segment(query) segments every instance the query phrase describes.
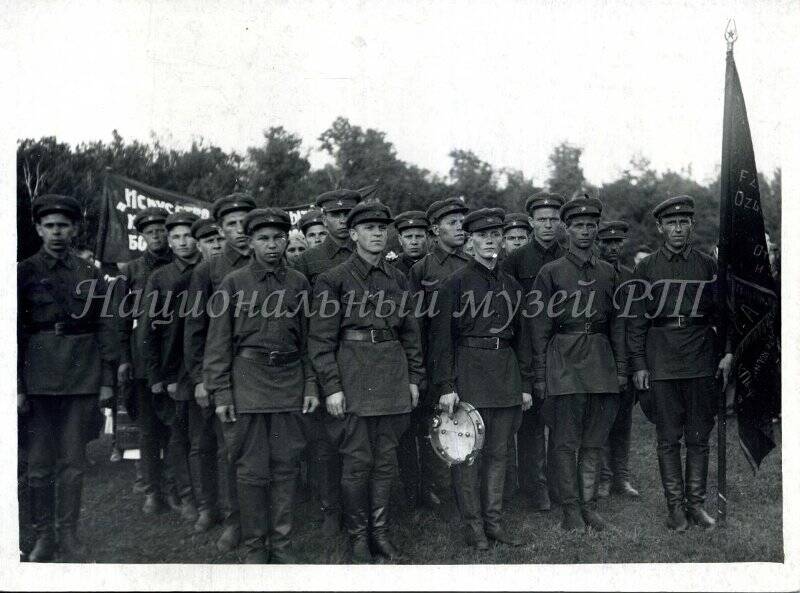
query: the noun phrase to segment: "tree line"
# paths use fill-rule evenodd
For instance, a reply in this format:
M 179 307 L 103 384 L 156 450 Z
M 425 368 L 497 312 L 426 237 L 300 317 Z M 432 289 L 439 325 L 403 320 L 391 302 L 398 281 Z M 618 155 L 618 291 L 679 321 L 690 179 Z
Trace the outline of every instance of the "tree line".
M 620 218 L 631 223 L 630 253 L 641 244 L 655 246 L 658 242 L 656 227 L 650 212 L 657 203 L 671 195 L 688 194 L 695 197 L 697 226 L 695 241 L 702 250 L 710 251 L 716 243 L 719 213 L 719 178 L 705 184 L 692 179 L 691 170 L 657 172 L 645 157 L 634 156 L 616 180 L 595 187 L 585 178 L 581 164 L 582 148 L 565 141 L 553 148 L 549 158 L 549 178 L 539 183 L 518 169 L 495 167 L 470 150 L 456 148 L 450 152 L 451 166 L 446 177 L 401 160 L 384 132 L 352 124 L 347 118 L 339 117 L 316 139 L 318 148 L 330 157 L 330 163 L 319 169 L 312 169 L 302 138 L 278 125 L 264 131 L 262 143 L 240 152 L 228 152 L 199 138 L 186 151 L 166 147 L 154 134 L 148 142 L 126 140 L 114 129 L 110 143 L 100 140 L 70 145 L 51 137 L 19 139 L 17 153 L 17 206 L 18 260 L 35 253 L 40 244 L 31 220 L 31 201 L 38 195 L 57 193 L 75 196 L 88 214 L 79 239 L 81 246 L 94 247 L 103 172 L 108 170 L 156 186 L 208 201 L 235 191 L 249 191 L 261 206 L 290 206 L 310 203 L 316 195 L 337 187 L 358 188 L 377 184 L 377 197 L 396 213 L 411 209 L 425 210 L 433 200 L 462 195 L 471 207 L 500 206 L 509 211 L 522 211 L 526 197 L 547 188 L 568 198 L 581 191 L 600 198 L 605 204 L 607 219 Z M 766 228 L 776 243 L 780 238 L 781 169 L 774 170 L 769 177 L 758 174 Z

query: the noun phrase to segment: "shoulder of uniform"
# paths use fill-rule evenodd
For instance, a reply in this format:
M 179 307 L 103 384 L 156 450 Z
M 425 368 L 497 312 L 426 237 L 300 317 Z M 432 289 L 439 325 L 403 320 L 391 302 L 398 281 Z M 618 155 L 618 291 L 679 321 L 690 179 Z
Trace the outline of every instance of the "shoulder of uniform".
M 614 273 L 616 270 L 613 265 L 597 257 L 596 256 L 595 260 L 598 266 L 605 271 Z
M 705 263 L 715 266 L 717 265 L 717 260 L 710 255 L 694 247 L 693 246 L 692 253 L 698 258 Z
M 506 271 L 501 269 L 500 272 L 501 276 L 505 282 L 507 282 L 512 290 L 522 290 L 522 286 L 519 282 L 513 275 Z
M 307 278 L 303 273 L 296 269 L 287 266 L 287 278 L 291 278 L 293 280 L 302 284 L 307 285 L 309 282 Z

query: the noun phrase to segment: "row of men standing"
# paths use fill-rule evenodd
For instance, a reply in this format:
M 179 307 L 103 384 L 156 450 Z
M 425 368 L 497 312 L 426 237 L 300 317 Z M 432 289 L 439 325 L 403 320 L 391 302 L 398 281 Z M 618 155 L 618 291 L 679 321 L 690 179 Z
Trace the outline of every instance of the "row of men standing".
M 147 253 L 124 268 L 115 301 L 122 303 L 130 295 L 200 294 L 200 312 L 214 293 L 287 289 L 296 296 L 314 286 L 315 301 L 323 293 L 345 300 L 348 293 L 424 294 L 425 305 L 438 294 L 444 311 L 456 309 L 464 292 L 522 294 L 534 287 L 546 293 L 562 285 L 574 290 L 585 276 L 606 282 L 598 318 L 536 322 L 531 333 L 513 306 L 489 321 L 453 324 L 448 316 L 383 319 L 368 310 L 365 318 L 295 320 L 297 325 L 247 326 L 246 316 L 234 315 L 194 315 L 170 317 L 176 306 L 136 307 L 137 316 L 109 323 L 97 316 L 96 343 L 104 347 L 93 391 L 59 386 L 60 391 L 108 395 L 109 369 L 118 360 L 117 381 L 133 383 L 141 432 L 146 514 L 160 512 L 165 499 L 201 532 L 223 520 L 220 549 L 232 549 L 242 540 L 248 561 L 295 562 L 290 538 L 297 458 L 310 440 L 325 518 L 324 533 L 336 533 L 342 515 L 350 537 L 352 561 L 369 561 L 373 552 L 396 560 L 402 556 L 388 537 L 389 502 L 398 451 L 408 495 L 432 506 L 454 504 L 461 512 L 469 544 L 487 549 L 487 538 L 510 544 L 521 543 L 500 524 L 508 452 L 518 427 L 520 482 L 530 487 L 534 509 L 548 509 L 544 425 L 548 414 L 559 501 L 564 509 L 563 527 L 604 526 L 594 509 L 601 448 L 616 421 L 610 464 L 616 491 L 633 496 L 626 467 L 632 396 L 620 406 L 618 392 L 627 393 L 627 358 L 624 325 L 617 322 L 609 296 L 619 284 L 620 266 L 598 265 L 591 252 L 602 207 L 595 199 L 564 201 L 552 193 L 534 196 L 525 204 L 534 239 L 496 265 L 503 241 L 513 243 L 512 233 L 526 226 L 518 215 L 506 219 L 501 209 L 485 209 L 470 213 L 460 198 L 436 202 L 425 212 L 404 213 L 394 220 L 404 252 L 391 267 L 385 263 L 386 225 L 393 220 L 385 205 L 361 202 L 359 193 L 339 189 L 317 198 L 320 213 L 309 213 L 300 224 L 305 233 L 328 231 L 321 244 L 302 254 L 287 271 L 283 257 L 289 217 L 278 209 L 258 209 L 248 196 L 237 194 L 217 200 L 214 211 L 226 245 L 211 222 L 156 210 L 142 211 L 134 221 L 148 244 Z M 448 471 L 421 437 L 433 408 L 451 409 L 459 398 L 478 406 L 487 423 L 487 442 L 481 464 Z M 33 211 L 47 251 L 62 249 L 70 239 L 63 228 L 49 244 L 46 236 L 53 216 L 74 220 L 72 205 L 62 197 L 47 197 Z M 51 516 L 37 514 L 37 542 L 31 559 L 47 560 L 54 553 Z M 671 475 L 670 519 L 685 530 L 683 491 L 677 503 L 674 471 L 661 465 L 662 476 Z M 37 298 L 56 304 L 49 317 L 63 318 L 64 308 L 45 283 L 19 311 L 37 310 Z M 613 260 L 625 225 L 605 225 L 603 254 Z M 566 255 L 555 239 L 559 224 L 566 223 L 571 247 Z M 79 545 L 74 535 L 73 528 L 59 530 L 60 546 Z M 675 426 L 658 446 L 674 454 Z M 31 377 L 31 357 L 22 354 L 21 378 Z M 423 243 L 429 227 L 437 239 L 429 253 Z M 556 365 L 548 344 L 567 352 Z M 86 335 L 88 327 L 67 328 L 67 336 Z M 697 492 L 689 515 L 702 517 Z M 474 260 L 463 253 L 467 235 L 471 239 Z M 687 422 L 676 412 L 669 417 L 680 429 Z M 322 395 L 328 414 L 314 413 Z M 292 369 L 291 377 L 275 378 L 280 369 Z M 578 448 L 581 491 L 575 481 Z M 47 495 L 39 498 L 38 510 L 49 506 Z M 687 261 L 689 244 L 676 251 Z M 648 414 L 657 424 L 666 412 Z M 598 389 L 609 398 L 586 395 Z M 162 319 L 145 316 L 161 310 Z M 648 387 L 640 375 L 636 387 Z M 582 397 L 547 397 L 568 393 Z M 67 269 L 76 262 L 64 256 Z

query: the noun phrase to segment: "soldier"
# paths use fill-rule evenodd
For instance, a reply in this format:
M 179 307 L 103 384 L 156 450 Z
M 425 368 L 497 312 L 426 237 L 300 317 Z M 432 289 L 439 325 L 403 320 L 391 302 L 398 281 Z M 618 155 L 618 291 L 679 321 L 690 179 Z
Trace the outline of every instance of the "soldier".
M 522 542 L 507 532 L 501 523 L 508 442 L 518 428 L 523 410 L 531 407 L 532 377 L 530 339 L 521 313 L 522 289 L 518 282 L 498 267 L 497 258 L 502 247 L 504 212 L 501 208 L 486 208 L 469 213 L 464 220 L 464 229 L 471 236 L 475 251 L 473 261 L 450 276 L 439 290 L 440 311 L 431 322 L 431 355 L 432 363 L 431 388 L 438 397 L 439 407 L 452 415 L 454 406 L 460 400 L 472 404 L 480 413 L 485 426 L 484 445 L 477 463 L 454 465 L 453 475 L 468 544 L 480 550 L 489 549 L 487 537 L 497 542 L 517 546 Z
M 528 214 L 524 213 L 509 213 L 505 218 L 503 252 L 506 257 L 513 252 L 527 244 L 532 230 Z
M 727 346 L 719 364 L 717 358 L 720 349 L 714 330 L 721 314 L 715 303 L 713 282 L 717 270 L 716 261 L 691 246 L 691 238 L 694 227 L 694 200 L 689 196 L 676 196 L 663 201 L 653 211 L 659 233 L 664 239 L 663 245 L 636 265 L 633 274 L 636 292 L 628 325 L 628 342 L 635 386 L 639 393 L 641 407 L 647 418 L 656 425 L 658 461 L 668 510 L 667 527 L 682 532 L 688 527 L 687 514 L 690 521 L 707 529 L 715 527 L 715 521 L 704 509 L 709 453 L 709 439 L 718 405 L 720 391 L 715 379 L 721 377 L 726 388 L 732 357 Z M 686 441 L 685 483 L 681 455 L 681 437 Z
M 419 499 L 420 479 L 419 448 L 425 446 L 424 438 L 427 434 L 427 416 L 423 407 L 419 406 L 412 411 L 410 428 L 401 437 L 398 450 L 398 460 L 401 480 L 405 491 L 405 501 L 409 508 L 416 508 Z M 407 211 L 395 216 L 394 223 L 403 252 L 392 264 L 409 279 L 412 266 L 426 255 L 428 247 L 427 232 L 429 225 L 425 213 L 421 211 Z M 420 386 L 422 392 L 424 387 Z
M 77 536 L 85 461 L 86 428 L 99 403 L 113 397 L 114 364 L 117 359 L 116 325 L 111 316 L 101 314 L 108 289 L 98 270 L 71 252 L 71 242 L 77 234 L 81 216 L 80 204 L 71 197 L 44 194 L 33 202 L 32 211 L 37 233 L 43 242 L 39 252 L 18 264 L 18 412 L 27 415 L 27 474 L 31 500 L 31 511 L 36 542 L 27 559 L 33 563 L 53 560 L 56 549 L 56 531 L 61 552 L 68 558 L 81 559 L 87 550 Z
M 203 259 L 207 260 L 222 254 L 225 244 L 225 240 L 221 233 L 218 224 L 212 219 L 197 219 L 192 226 L 192 235 L 197 242 L 197 247 L 202 255 Z
M 118 382 L 123 383 L 129 382 L 135 416 L 139 426 L 142 476 L 145 498 L 142 508 L 143 513 L 148 515 L 164 512 L 164 495 L 169 506 L 180 512 L 180 502 L 173 490 L 173 481 L 169 468 L 165 468 L 161 458 L 161 451 L 166 450 L 169 440 L 172 408 L 161 404 L 170 403 L 152 397 L 147 376 L 148 371 L 146 350 L 147 328 L 144 318 L 145 287 L 150 275 L 157 269 L 172 262 L 173 255 L 168 246 L 164 223 L 169 213 L 163 208 L 153 207 L 141 210 L 134 218 L 133 223 L 138 233 L 144 237 L 146 245 L 144 254 L 122 266 L 118 289 L 122 299 L 119 309 L 121 333 L 121 356 L 118 371 Z
M 203 360 L 205 353 L 209 319 L 207 306 L 210 298 L 228 273 L 244 267 L 251 261 L 251 251 L 248 238 L 244 232 L 244 219 L 247 213 L 256 207 L 252 197 L 246 194 L 235 193 L 218 199 L 214 203 L 213 214 L 225 238 L 225 246 L 221 255 L 199 263 L 192 273 L 189 288 L 189 300 L 199 313 L 188 315 L 184 324 L 184 363 L 193 386 L 195 400 L 204 411 L 206 422 L 203 439 L 210 439 L 212 431 L 216 442 L 218 489 L 213 486 L 213 472 L 203 472 L 203 479 L 210 481 L 201 486 L 201 491 L 216 493 L 219 499 L 208 504 L 213 508 L 219 505 L 224 528 L 216 543 L 218 550 L 225 552 L 231 551 L 238 545 L 240 537 L 239 517 L 235 470 L 229 459 L 221 424 L 214 414 L 213 395 L 206 387 L 203 375 Z M 217 521 L 217 515 L 214 511 L 200 514 L 194 530 L 199 533 L 209 530 Z M 206 459 L 205 466 L 212 462 Z
M 561 206 L 560 216 L 566 225 L 570 243 L 566 255 L 542 267 L 534 283 L 539 307 L 533 312 L 535 389 L 538 397 L 547 396 L 545 414 L 553 431 L 555 471 L 563 513 L 562 528 L 568 530 L 589 527 L 596 530 L 603 530 L 606 524 L 596 510 L 596 493 L 601 450 L 606 441 L 619 406 L 619 392 L 626 386 L 627 378 L 624 323 L 615 308 L 614 297 L 618 284 L 617 273 L 611 265 L 595 257 L 592 252 L 603 204 L 595 198 L 578 197 Z
M 321 219 L 327 234 L 321 244 L 303 253 L 292 265 L 308 279 L 309 283 L 314 286 L 317 276 L 348 260 L 353 253 L 353 249 L 345 218 L 353 207 L 362 200 L 361 194 L 348 188 L 323 193 L 316 198 L 316 206 L 322 213 Z M 331 537 L 338 533 L 341 527 L 341 502 L 340 498 L 341 460 L 322 423 L 322 409 L 313 420 L 319 420 L 311 430 L 316 434 L 309 445 L 313 452 L 316 466 L 312 468 L 317 478 L 321 506 L 323 514 L 322 532 L 325 537 Z
M 298 223 L 298 227 L 305 237 L 309 249 L 321 245 L 324 241 L 328 234 L 328 230 L 323 221 L 323 213 L 320 209 L 315 207 L 310 209 L 301 216 Z
M 183 358 L 183 333 L 185 312 L 191 305 L 188 301 L 188 287 L 192 272 L 201 259 L 196 240 L 192 235 L 192 228 L 198 217 L 193 212 L 181 211 L 169 215 L 165 222 L 169 246 L 176 258 L 172 262 L 156 270 L 148 280 L 145 291 L 145 322 L 148 335 L 145 344 L 147 357 L 149 386 L 155 400 L 165 400 L 155 407 L 172 407 L 170 438 L 165 457 L 175 478 L 182 519 L 192 523 L 198 520 L 197 502 L 204 513 L 210 512 L 211 494 L 203 490 L 202 470 L 208 471 L 210 466 L 200 467 L 205 458 L 214 454 L 214 444 L 205 443 L 205 449 L 191 447 L 192 440 L 199 439 L 203 427 L 202 411 L 194 400 L 194 387 L 186 371 Z
M 381 258 L 388 236 L 387 224 L 393 221 L 389 209 L 378 201 L 356 205 L 347 216 L 347 225 L 357 250 L 346 262 L 320 275 L 314 288 L 315 298 L 309 340 L 309 352 L 321 385 L 328 415 L 325 419 L 327 429 L 343 460 L 341 487 L 343 508 L 349 537 L 351 562 L 371 562 L 370 542 L 377 554 L 392 560 L 402 559 L 401 554 L 391 541 L 388 532 L 389 506 L 392 486 L 397 470 L 396 451 L 400 437 L 409 425 L 409 413 L 419 400 L 418 386 L 423 374 L 418 325 L 413 315 L 401 311 L 409 289 L 405 276 Z
M 213 301 L 220 299 L 222 313 L 211 320 L 203 369 L 210 390 L 214 393 L 216 413 L 222 422 L 231 458 L 235 465 L 243 542 L 246 549 L 245 563 L 299 563 L 292 549 L 291 533 L 300 455 L 305 447 L 303 414 L 312 413 L 318 405 L 316 382 L 306 352 L 308 320 L 303 304 L 310 294 L 310 285 L 302 274 L 285 266 L 284 253 L 291 224 L 289 215 L 281 209 L 267 208 L 249 211 L 244 223 L 253 248 L 253 257 L 249 265 L 227 275 Z
M 543 192 L 527 197 L 525 208 L 532 231 L 532 238 L 527 244 L 511 253 L 502 263 L 503 269 L 521 284 L 526 295 L 530 297 L 536 277 L 542 266 L 563 256 L 564 252 L 556 239 L 560 224 L 559 209 L 564 203 L 563 198 L 557 194 Z M 548 463 L 552 450 L 552 440 L 548 449 L 545 433 L 545 423 L 542 408 L 543 398 L 535 397 L 531 409 L 522 415 L 522 421 L 517 434 L 519 478 L 520 486 L 530 497 L 530 508 L 535 511 L 549 511 L 552 498 L 547 491 L 555 489 L 555 479 L 548 479 Z
M 426 214 L 436 241 L 430 253 L 412 266 L 410 277 L 410 286 L 415 295 L 424 295 L 422 311 L 427 311 L 436 306 L 436 294 L 440 283 L 457 270 L 465 266 L 470 260 L 463 250 L 466 237 L 463 227 L 464 216 L 469 210 L 461 198 L 451 198 L 433 202 L 428 208 Z M 446 516 L 455 515 L 454 494 L 450 469 L 434 452 L 428 440 L 424 440 L 420 451 L 421 471 L 421 489 L 422 503 Z M 428 329 L 427 314 L 419 318 L 423 353 L 429 376 L 431 368 L 428 352 L 432 338 Z M 434 413 L 438 402 L 433 393 L 424 393 L 419 414 L 427 419 Z
M 626 389 L 620 393 L 620 406 L 610 432 L 608 441 L 602 450 L 600 480 L 597 494 L 598 498 L 606 498 L 612 492 L 633 498 L 639 498 L 639 492 L 631 485 L 628 460 L 629 456 L 632 418 L 632 411 L 635 401 L 635 390 L 630 380 Z M 626 284 L 631 278 L 632 270 L 621 264 L 620 258 L 625 246 L 629 225 L 623 221 L 608 221 L 600 224 L 598 231 L 598 252 L 601 259 L 612 265 L 617 273 L 620 285 L 625 290 Z M 618 302 L 622 295 L 617 295 Z M 630 365 L 627 370 L 631 372 Z

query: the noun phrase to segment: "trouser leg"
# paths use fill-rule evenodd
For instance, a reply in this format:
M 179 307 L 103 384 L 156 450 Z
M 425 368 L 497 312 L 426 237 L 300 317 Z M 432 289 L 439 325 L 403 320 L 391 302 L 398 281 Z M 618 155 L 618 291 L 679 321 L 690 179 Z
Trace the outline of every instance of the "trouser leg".
M 220 511 L 224 522 L 226 526 L 237 526 L 239 522 L 239 516 L 236 470 L 235 465 L 231 460 L 223 429 L 223 423 L 214 415 L 212 419 L 214 430 L 216 434 L 217 450 L 217 480 Z
M 189 405 L 194 402 L 180 401 L 174 403 L 174 416 L 169 427 L 170 433 L 166 458 L 175 482 L 175 493 L 181 501 L 190 500 L 194 505 L 194 495 L 189 464 L 190 447 L 189 428 Z
M 578 471 L 581 482 L 581 502 L 584 509 L 594 510 L 596 506 L 597 485 L 600 477 L 600 466 L 603 447 L 608 441 L 610 431 L 619 411 L 619 394 L 586 394 L 581 429 L 581 442 L 578 466 Z
M 547 456 L 545 425 L 541 401 L 537 397 L 532 408 L 522 414 L 521 426 L 517 434 L 519 465 L 519 476 L 520 486 L 531 498 L 533 510 L 547 510 L 551 507 L 548 493 Z
M 56 447 L 58 440 L 53 438 L 58 428 L 57 419 L 60 413 L 60 407 L 57 396 L 28 396 L 30 407 L 27 419 L 28 441 L 27 479 L 30 491 L 31 520 L 36 539 L 33 550 L 29 554 L 28 559 L 32 562 L 46 562 L 52 560 L 55 552 L 54 522 L 55 514 L 55 489 L 57 454 Z
M 194 402 L 190 402 L 188 408 L 189 439 L 190 443 L 188 462 L 192 485 L 199 512 L 210 511 L 215 514 L 218 500 L 216 475 L 217 467 L 216 454 L 217 446 L 213 423 L 214 419 L 213 412 L 209 413 Z
M 272 473 L 270 488 L 270 546 L 273 563 L 294 564 L 298 562 L 293 550 L 291 535 L 293 526 L 294 506 L 299 475 L 300 458 L 306 444 L 303 432 L 303 417 L 298 411 L 282 413 L 270 414 L 271 425 L 270 430 L 270 461 Z
M 452 506 L 454 497 L 454 487 L 450 466 L 435 454 L 429 439 L 423 437 L 420 441 L 420 471 L 421 491 L 423 502 L 431 507 Z M 423 415 L 422 421 L 424 429 L 426 435 L 431 417 L 436 411 L 432 406 L 427 406 L 419 412 Z
M 462 521 L 464 525 L 467 543 L 474 546 L 488 547 L 484 530 L 481 509 L 480 482 L 480 462 L 476 459 L 471 465 L 464 463 L 454 466 L 452 474 Z
M 687 449 L 686 458 L 686 505 L 688 513 L 693 522 L 706 528 L 714 528 L 715 522 L 704 510 L 706 494 L 709 457 L 709 436 L 713 427 L 718 404 L 719 393 L 717 384 L 713 377 L 684 380 L 682 386 L 687 407 L 687 418 L 684 434 Z
M 514 434 L 520 425 L 522 412 L 519 406 L 503 408 L 480 409 L 486 425 L 486 438 L 481 455 L 481 502 L 484 531 L 489 538 L 505 543 L 516 545 L 519 541 L 507 534 L 501 522 L 503 506 L 503 497 L 509 436 Z
M 420 432 L 420 424 L 424 422 L 424 411 L 415 408 L 410 415 L 409 427 L 402 435 L 399 442 L 397 453 L 399 474 L 407 504 L 413 508 L 417 503 L 419 497 L 420 479 L 420 464 L 418 444 L 418 439 Z
M 161 493 L 162 485 L 162 464 L 160 456 L 162 442 L 159 419 L 156 414 L 152 395 L 146 381 L 142 379 L 134 379 L 132 385 L 136 399 L 137 419 L 140 431 L 140 459 L 145 495 L 157 495 Z

